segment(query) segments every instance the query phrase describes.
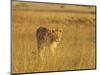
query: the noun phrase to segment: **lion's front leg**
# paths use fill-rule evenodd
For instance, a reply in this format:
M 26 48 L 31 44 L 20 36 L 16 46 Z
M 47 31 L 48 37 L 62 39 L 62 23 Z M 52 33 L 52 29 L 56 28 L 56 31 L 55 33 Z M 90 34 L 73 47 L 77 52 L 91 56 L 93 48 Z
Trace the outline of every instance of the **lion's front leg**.
M 56 48 L 57 46 L 57 42 L 53 42 L 50 46 L 50 49 L 53 56 L 55 53 Z

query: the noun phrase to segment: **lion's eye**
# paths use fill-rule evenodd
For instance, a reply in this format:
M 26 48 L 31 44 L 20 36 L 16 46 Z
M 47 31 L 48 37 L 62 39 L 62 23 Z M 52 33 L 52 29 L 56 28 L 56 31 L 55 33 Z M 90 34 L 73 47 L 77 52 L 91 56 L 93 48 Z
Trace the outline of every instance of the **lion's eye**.
M 54 32 L 54 30 L 51 31 Z

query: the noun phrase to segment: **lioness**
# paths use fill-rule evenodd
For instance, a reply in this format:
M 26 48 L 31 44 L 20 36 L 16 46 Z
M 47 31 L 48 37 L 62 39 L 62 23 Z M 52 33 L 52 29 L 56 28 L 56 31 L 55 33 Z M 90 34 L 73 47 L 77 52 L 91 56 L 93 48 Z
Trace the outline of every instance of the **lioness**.
M 41 58 L 42 56 L 43 58 L 43 51 L 50 50 L 53 55 L 55 53 L 55 49 L 57 46 L 57 45 L 61 40 L 62 34 L 62 30 L 58 29 L 48 29 L 44 27 L 39 27 L 36 32 L 37 44 L 38 52 Z

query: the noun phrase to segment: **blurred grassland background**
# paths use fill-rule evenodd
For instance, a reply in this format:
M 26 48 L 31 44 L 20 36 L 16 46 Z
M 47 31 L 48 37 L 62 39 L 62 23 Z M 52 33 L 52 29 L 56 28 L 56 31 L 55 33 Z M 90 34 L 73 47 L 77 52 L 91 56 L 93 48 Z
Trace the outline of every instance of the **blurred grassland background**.
M 95 58 L 96 60 L 95 53 L 96 49 L 95 47 L 96 41 L 95 31 L 96 23 L 95 25 L 96 14 L 95 16 L 96 9 L 95 11 L 96 7 L 94 6 L 81 6 L 73 5 L 53 4 L 45 3 L 19 2 L 13 1 L 12 4 L 12 72 L 15 73 L 37 72 L 56 71 L 65 70 L 69 70 L 88 69 L 95 69 L 96 63 Z M 63 33 L 61 42 L 60 43 L 57 48 L 54 56 L 49 55 L 47 59 L 43 62 L 40 60 L 38 58 L 36 53 L 37 51 L 36 32 L 37 28 L 39 27 L 42 26 L 47 28 L 51 28 L 63 29 Z

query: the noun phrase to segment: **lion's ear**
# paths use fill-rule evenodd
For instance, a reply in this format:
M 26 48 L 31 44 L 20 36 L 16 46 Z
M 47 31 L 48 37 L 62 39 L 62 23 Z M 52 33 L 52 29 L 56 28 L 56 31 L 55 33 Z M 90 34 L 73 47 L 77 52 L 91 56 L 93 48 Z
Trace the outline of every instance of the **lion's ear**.
M 64 30 L 60 29 L 58 30 L 61 32 Z

